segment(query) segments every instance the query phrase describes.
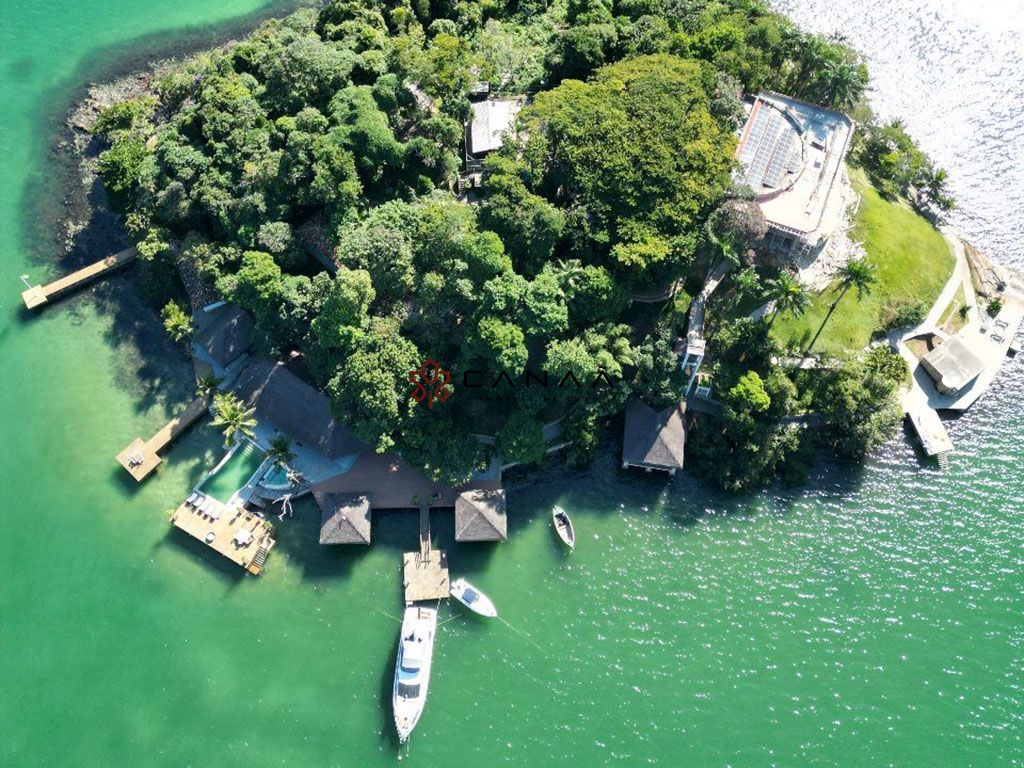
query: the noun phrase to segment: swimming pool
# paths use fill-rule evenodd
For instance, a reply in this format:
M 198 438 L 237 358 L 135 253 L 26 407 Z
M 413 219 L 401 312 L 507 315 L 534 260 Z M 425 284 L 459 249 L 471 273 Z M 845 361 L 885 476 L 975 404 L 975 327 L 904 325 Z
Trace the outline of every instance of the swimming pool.
M 234 493 L 245 485 L 260 467 L 266 457 L 251 443 L 245 442 L 236 449 L 219 469 L 202 483 L 200 490 L 225 504 L 229 502 Z
M 288 471 L 285 466 L 279 463 L 275 463 L 266 473 L 260 481 L 263 486 L 269 489 L 280 489 L 289 487 Z

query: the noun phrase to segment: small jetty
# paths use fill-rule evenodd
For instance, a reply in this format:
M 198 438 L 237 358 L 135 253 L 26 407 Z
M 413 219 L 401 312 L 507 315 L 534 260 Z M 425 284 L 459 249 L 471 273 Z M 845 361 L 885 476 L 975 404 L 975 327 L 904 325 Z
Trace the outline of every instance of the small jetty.
M 53 299 L 72 291 L 106 274 L 131 262 L 137 257 L 138 253 L 136 247 L 131 247 L 94 263 L 45 285 L 39 285 L 33 286 L 22 292 L 22 298 L 27 309 L 34 310 L 46 304 Z
M 168 422 L 147 441 L 137 437 L 117 455 L 117 460 L 126 471 L 139 483 L 146 478 L 162 461 L 158 453 L 174 440 L 207 411 L 209 401 L 206 396 L 198 396 L 188 405 L 184 411 Z
M 444 599 L 450 597 L 450 579 L 446 552 L 442 550 L 431 550 L 430 542 L 429 504 L 420 504 L 420 546 L 418 552 L 407 552 L 403 554 L 403 584 L 406 603 L 421 601 Z
M 942 469 L 948 469 L 948 456 L 954 446 L 937 412 L 926 404 L 920 402 L 908 407 L 907 415 L 927 455 L 935 457 Z

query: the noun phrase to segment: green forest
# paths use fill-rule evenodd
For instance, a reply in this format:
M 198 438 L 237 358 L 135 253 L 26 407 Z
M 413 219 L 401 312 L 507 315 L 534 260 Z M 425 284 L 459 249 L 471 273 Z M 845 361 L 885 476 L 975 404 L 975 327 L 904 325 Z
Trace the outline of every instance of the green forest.
M 179 267 L 187 262 L 223 297 L 252 313 L 261 352 L 290 360 L 331 399 L 335 416 L 378 451 L 394 449 L 433 477 L 459 483 L 487 461 L 489 448 L 471 436 L 492 434 L 506 461 L 537 462 L 545 458 L 544 425 L 561 418 L 571 462 L 586 462 L 632 393 L 658 408 L 680 399 L 684 382 L 672 345 L 685 327 L 689 297 L 723 257 L 755 283 L 742 258 L 764 227 L 750 190 L 734 186 L 732 171 L 743 96 L 766 88 L 861 115 L 868 74 L 858 55 L 838 40 L 804 33 L 759 0 L 341 0 L 268 22 L 239 42 L 191 58 L 154 80 L 150 94 L 105 108 L 93 130 L 108 143 L 99 160 L 100 176 L 140 253 L 140 290 L 160 308 L 170 333 L 184 341 L 190 331 Z M 769 333 L 772 320 L 740 317 L 715 323 L 708 349 L 722 416 L 693 416 L 687 460 L 692 468 L 728 490 L 744 490 L 799 477 L 820 448 L 855 461 L 894 432 L 901 416 L 893 395 L 907 371 L 887 350 L 852 355 L 815 371 L 790 371 L 774 362 L 786 354 Z M 883 194 L 897 195 L 916 182 L 944 205 L 943 174 L 930 166 L 898 124 L 880 127 L 869 121 L 854 154 Z M 491 95 L 530 97 L 501 148 L 487 156 L 472 202 L 458 192 L 471 100 L 485 85 Z M 584 386 L 459 388 L 459 371 L 572 373 Z M 456 392 L 427 409 L 410 398 L 409 374 L 428 357 L 455 371 Z M 683 288 L 662 303 L 631 303 L 632 294 L 676 285 Z M 794 292 L 781 277 L 762 291 Z M 586 386 L 601 371 L 614 386 Z M 809 412 L 827 429 L 807 429 Z

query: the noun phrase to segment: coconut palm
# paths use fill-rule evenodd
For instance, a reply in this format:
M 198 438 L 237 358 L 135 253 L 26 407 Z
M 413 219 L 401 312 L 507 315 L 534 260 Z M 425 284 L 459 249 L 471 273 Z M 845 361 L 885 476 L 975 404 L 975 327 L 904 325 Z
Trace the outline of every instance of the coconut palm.
M 286 463 L 293 459 L 294 455 L 290 449 L 290 441 L 285 435 L 277 435 L 270 440 L 269 445 L 269 449 L 265 452 L 266 456 L 273 459 L 278 462 Z
M 788 311 L 797 316 L 802 315 L 809 307 L 811 303 L 811 296 L 807 289 L 792 275 L 788 272 L 782 272 L 777 278 L 767 281 L 766 288 L 766 295 L 774 304 L 774 308 L 769 324 L 773 324 L 779 313 Z
M 820 75 L 815 88 L 815 95 L 820 101 L 838 109 L 845 109 L 852 108 L 862 97 L 867 84 L 866 73 L 864 68 L 854 63 L 842 61 L 829 61 L 821 68 Z
M 838 277 L 840 282 L 838 295 L 833 301 L 821 325 L 805 351 L 805 354 L 810 351 L 820 336 L 823 329 L 839 304 L 852 287 L 857 289 L 858 298 L 862 298 L 870 293 L 873 287 L 878 281 L 876 266 L 870 263 L 863 257 L 849 261 L 839 272 Z
M 255 409 L 245 407 L 244 403 L 232 392 L 215 393 L 213 405 L 215 417 L 211 423 L 215 426 L 220 426 L 225 437 L 225 445 L 230 445 L 236 439 L 240 437 L 253 438 L 255 434 L 254 430 L 257 422 L 254 417 Z
M 210 374 L 198 377 L 196 385 L 196 392 L 198 396 L 205 397 L 209 397 L 217 390 L 221 380 L 214 375 Z
M 838 273 L 842 288 L 840 295 L 832 304 L 836 305 L 851 288 L 856 288 L 858 293 L 858 299 L 870 293 L 873 287 L 878 281 L 877 268 L 863 257 L 848 262 Z

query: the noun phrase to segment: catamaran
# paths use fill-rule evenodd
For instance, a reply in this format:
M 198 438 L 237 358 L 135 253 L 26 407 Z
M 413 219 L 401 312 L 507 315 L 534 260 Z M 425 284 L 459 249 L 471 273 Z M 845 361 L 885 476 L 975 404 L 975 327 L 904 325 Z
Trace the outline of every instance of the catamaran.
M 477 614 L 488 617 L 497 617 L 497 611 L 492 601 L 478 589 L 464 579 L 460 578 L 452 582 L 450 586 L 450 593 L 452 597 Z
M 426 701 L 437 621 L 437 605 L 407 604 L 403 619 L 393 686 L 393 706 L 396 729 L 401 743 L 406 742 L 421 716 Z

